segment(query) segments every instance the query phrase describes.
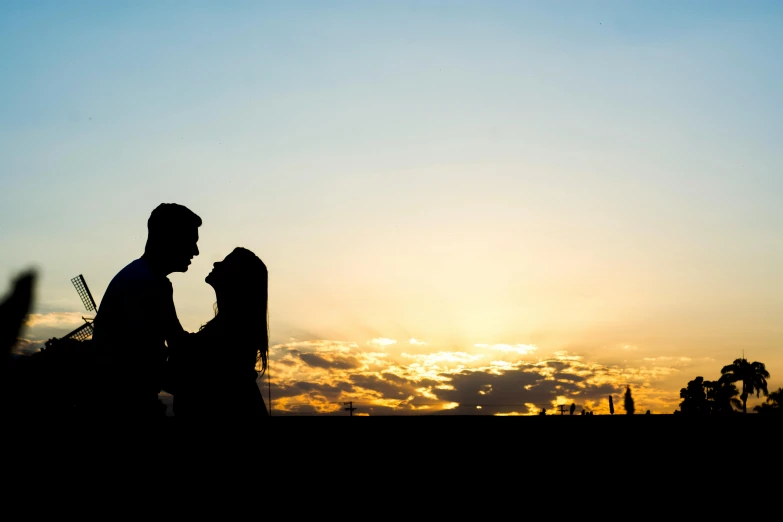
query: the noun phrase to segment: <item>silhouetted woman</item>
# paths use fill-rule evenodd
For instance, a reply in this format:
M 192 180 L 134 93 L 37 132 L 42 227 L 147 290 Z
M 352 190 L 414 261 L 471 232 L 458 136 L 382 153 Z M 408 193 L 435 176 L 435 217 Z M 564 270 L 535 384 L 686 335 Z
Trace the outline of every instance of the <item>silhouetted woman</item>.
M 214 263 L 214 268 L 204 280 L 214 288 L 216 296 L 215 317 L 194 333 L 187 333 L 173 345 L 168 362 L 168 383 L 165 389 L 173 395 L 173 412 L 176 417 L 202 418 L 213 417 L 235 418 L 264 417 L 269 415 L 257 382 L 258 375 L 266 373 L 268 360 L 268 271 L 261 259 L 248 249 L 237 247 L 223 261 Z

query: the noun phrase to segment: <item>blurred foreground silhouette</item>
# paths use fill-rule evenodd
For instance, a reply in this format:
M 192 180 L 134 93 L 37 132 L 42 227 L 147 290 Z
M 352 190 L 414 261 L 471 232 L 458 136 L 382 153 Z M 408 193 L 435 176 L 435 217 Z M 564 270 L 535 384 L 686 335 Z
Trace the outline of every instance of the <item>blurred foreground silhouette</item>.
M 93 413 L 92 400 L 96 392 L 94 384 L 97 373 L 91 340 L 82 341 L 71 338 L 61 339 L 51 339 L 37 352 L 31 355 L 12 354 L 25 320 L 33 305 L 36 274 L 32 271 L 22 272 L 14 281 L 11 292 L 0 304 L 0 338 L 3 362 L 0 366 L 0 403 L 4 416 L 53 419 Z
M 21 274 L 13 281 L 12 288 L 8 295 L 0 304 L 0 347 L 4 361 L 3 367 L 1 371 L 5 372 L 11 355 L 11 351 L 16 344 L 24 321 L 32 306 L 33 300 L 33 293 L 36 276 L 35 272 L 29 271 Z

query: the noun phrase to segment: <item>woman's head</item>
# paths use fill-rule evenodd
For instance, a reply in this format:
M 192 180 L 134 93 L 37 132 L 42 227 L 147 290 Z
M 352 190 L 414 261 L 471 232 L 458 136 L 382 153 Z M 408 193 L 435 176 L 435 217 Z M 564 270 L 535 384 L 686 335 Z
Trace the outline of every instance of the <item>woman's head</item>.
M 222 261 L 214 263 L 213 269 L 204 280 L 215 289 L 219 315 L 224 322 L 230 323 L 229 329 L 238 335 L 244 331 L 251 330 L 247 338 L 256 339 L 260 338 L 260 344 L 253 343 L 258 348 L 254 351 L 263 373 L 267 367 L 268 343 L 268 270 L 262 260 L 251 251 L 242 247 L 237 247 Z M 240 344 L 246 345 L 247 341 L 243 339 Z M 260 327 L 263 323 L 263 333 Z
M 204 280 L 213 287 L 217 293 L 222 293 L 233 300 L 237 299 L 241 300 L 247 298 L 248 292 L 259 291 L 258 285 L 263 285 L 266 291 L 267 275 L 267 269 L 263 261 L 251 251 L 242 247 L 237 247 L 222 261 L 213 263 L 213 269 Z

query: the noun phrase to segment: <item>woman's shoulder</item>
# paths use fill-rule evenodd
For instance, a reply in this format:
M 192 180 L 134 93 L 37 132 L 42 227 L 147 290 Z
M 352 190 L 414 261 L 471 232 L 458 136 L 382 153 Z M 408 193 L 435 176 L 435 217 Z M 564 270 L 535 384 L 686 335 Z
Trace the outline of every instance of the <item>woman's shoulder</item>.
M 190 333 L 188 339 L 192 342 L 203 342 L 214 339 L 219 335 L 220 331 L 219 325 L 213 320 L 204 324 L 196 331 Z

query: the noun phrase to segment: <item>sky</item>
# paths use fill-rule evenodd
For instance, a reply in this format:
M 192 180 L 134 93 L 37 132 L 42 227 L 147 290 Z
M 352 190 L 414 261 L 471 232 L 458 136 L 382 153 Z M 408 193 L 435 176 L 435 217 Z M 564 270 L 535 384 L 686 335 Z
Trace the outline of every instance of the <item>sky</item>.
M 143 253 L 148 215 L 161 202 L 183 203 L 201 217 L 199 251 L 187 272 L 170 275 L 180 322 L 191 332 L 213 317 L 214 291 L 203 279 L 236 245 L 252 249 L 269 267 L 270 376 L 262 384 L 276 414 L 345 414 L 343 402 L 353 401 L 357 415 L 434 413 L 528 415 L 563 404 L 607 414 L 609 394 L 622 413 L 622 395 L 630 385 L 638 412 L 671 413 L 679 407 L 679 390 L 698 375 L 714 381 L 724 366 L 741 357 L 767 365 L 770 392 L 783 385 L 783 205 L 783 120 L 782 3 L 771 1 L 476 1 L 100 2 L 7 0 L 0 5 L 0 258 L 0 293 L 22 269 L 37 269 L 36 299 L 16 350 L 33 353 L 49 338 L 63 336 L 94 315 L 85 310 L 70 279 L 82 273 L 98 304 L 113 275 Z

